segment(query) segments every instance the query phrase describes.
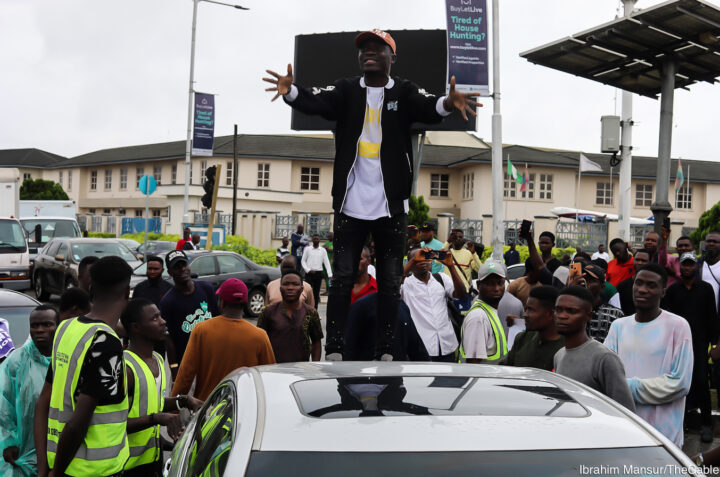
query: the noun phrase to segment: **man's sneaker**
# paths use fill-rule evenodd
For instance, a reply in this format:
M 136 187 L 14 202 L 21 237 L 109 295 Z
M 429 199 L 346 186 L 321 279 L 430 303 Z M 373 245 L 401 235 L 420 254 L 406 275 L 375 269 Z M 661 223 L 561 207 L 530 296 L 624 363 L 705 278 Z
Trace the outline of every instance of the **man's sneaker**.
M 343 357 L 342 354 L 335 352 L 336 353 L 331 353 L 326 355 L 326 361 L 343 361 Z
M 705 443 L 709 443 L 713 441 L 713 435 L 711 427 L 704 424 L 701 428 L 701 442 Z
M 384 354 L 380 357 L 380 361 L 393 361 L 393 356 L 390 354 L 386 354 L 388 353 Z

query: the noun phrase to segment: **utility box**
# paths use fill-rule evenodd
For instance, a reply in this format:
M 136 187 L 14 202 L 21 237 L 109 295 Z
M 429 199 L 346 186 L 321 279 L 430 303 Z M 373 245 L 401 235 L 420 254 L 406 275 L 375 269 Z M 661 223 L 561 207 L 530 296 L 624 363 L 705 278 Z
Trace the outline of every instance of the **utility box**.
M 616 153 L 620 151 L 620 124 L 621 118 L 618 116 L 601 116 L 601 152 L 606 153 Z

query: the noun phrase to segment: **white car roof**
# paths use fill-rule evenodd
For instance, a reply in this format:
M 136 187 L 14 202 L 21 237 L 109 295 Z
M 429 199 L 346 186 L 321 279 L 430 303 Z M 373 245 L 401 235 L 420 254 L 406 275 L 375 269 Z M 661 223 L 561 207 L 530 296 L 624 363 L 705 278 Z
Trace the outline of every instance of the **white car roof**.
M 648 425 L 622 406 L 589 388 L 559 375 L 538 369 L 469 364 L 390 362 L 307 362 L 243 368 L 230 375 L 227 379 L 248 384 L 248 374 L 252 375 L 257 398 L 257 418 L 253 449 L 263 451 L 333 451 L 396 452 L 537 450 L 636 447 L 667 445 L 667 441 Z M 340 403 L 338 378 L 377 378 L 381 381 L 398 376 L 403 378 L 403 390 L 408 393 L 402 401 L 420 400 L 431 415 L 411 415 L 389 412 L 382 416 L 362 417 L 341 412 L 314 417 L 307 413 L 320 404 Z M 440 378 L 441 383 L 464 377 L 471 378 L 463 385 L 427 384 L 427 377 Z M 454 396 L 452 406 L 448 406 L 449 399 L 437 399 L 438 393 Z M 539 409 L 517 408 L 536 405 Z M 547 409 L 555 416 L 545 416 Z M 419 400 L 421 394 L 429 395 Z

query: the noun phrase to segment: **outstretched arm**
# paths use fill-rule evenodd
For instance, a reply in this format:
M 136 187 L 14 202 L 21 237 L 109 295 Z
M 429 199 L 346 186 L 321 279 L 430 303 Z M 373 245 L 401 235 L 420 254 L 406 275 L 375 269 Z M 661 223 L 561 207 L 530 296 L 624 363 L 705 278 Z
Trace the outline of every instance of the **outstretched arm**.
M 288 63 L 287 70 L 287 74 L 283 76 L 271 70 L 266 70 L 266 72 L 275 78 L 264 77 L 263 81 L 273 84 L 274 86 L 268 88 L 264 91 L 273 92 L 277 92 L 271 101 L 275 101 L 277 98 L 290 92 L 293 81 L 292 65 Z
M 464 120 L 468 121 L 467 113 L 473 116 L 478 116 L 474 109 L 476 107 L 482 107 L 483 105 L 470 98 L 476 98 L 479 94 L 471 93 L 463 93 L 456 90 L 455 87 L 456 83 L 455 76 L 452 76 L 450 82 L 450 89 L 447 96 L 443 102 L 443 106 L 446 111 L 452 111 L 455 109 L 459 110 Z
M 265 70 L 272 77 L 264 77 L 262 80 L 273 85 L 265 90 L 276 93 L 271 101 L 275 101 L 278 97 L 283 96 L 285 102 L 294 108 L 306 114 L 319 115 L 329 120 L 337 120 L 337 111 L 340 104 L 340 93 L 335 85 L 322 88 L 313 88 L 312 91 L 297 86 L 293 84 L 294 77 L 291 64 L 288 64 L 286 75 L 281 75 L 271 70 Z

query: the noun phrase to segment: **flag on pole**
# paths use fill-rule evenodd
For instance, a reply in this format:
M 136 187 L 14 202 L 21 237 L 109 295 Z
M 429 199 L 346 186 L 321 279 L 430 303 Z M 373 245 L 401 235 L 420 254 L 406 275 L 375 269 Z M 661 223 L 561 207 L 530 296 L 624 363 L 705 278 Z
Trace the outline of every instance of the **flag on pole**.
M 528 191 L 529 187 L 529 180 L 528 167 L 526 162 L 525 166 L 525 170 L 524 172 L 523 181 L 520 190 L 520 192 L 524 192 Z
M 579 167 L 581 172 L 595 171 L 602 172 L 602 167 L 598 164 L 590 160 L 585 156 L 581 152 L 580 157 L 580 162 Z
M 507 166 L 507 174 L 514 179 L 516 183 L 521 184 L 523 184 L 523 177 L 522 175 L 515 167 L 511 162 L 509 157 L 508 155 Z
M 685 181 L 681 163 L 681 160 L 678 160 L 678 167 L 676 175 L 675 184 L 675 189 L 677 190 L 681 188 Z

